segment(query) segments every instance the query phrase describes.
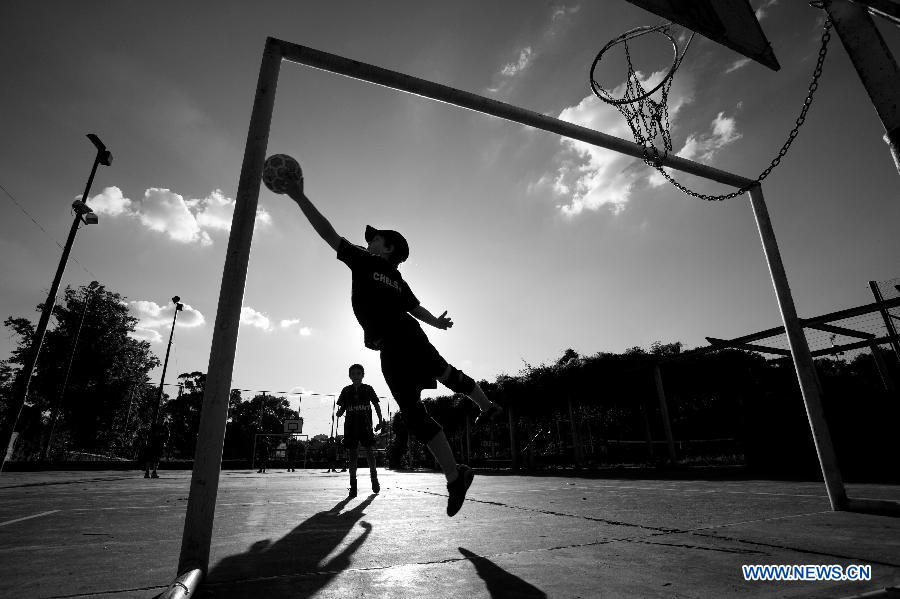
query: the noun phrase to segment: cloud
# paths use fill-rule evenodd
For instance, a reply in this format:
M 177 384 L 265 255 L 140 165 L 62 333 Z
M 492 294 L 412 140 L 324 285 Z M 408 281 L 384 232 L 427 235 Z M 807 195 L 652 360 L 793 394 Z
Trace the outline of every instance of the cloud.
M 119 216 L 128 212 L 132 204 L 131 200 L 124 197 L 122 191 L 117 186 L 112 186 L 106 188 L 99 194 L 89 200 L 89 206 L 99 215 Z
M 736 118 L 725 116 L 724 112 L 719 112 L 711 123 L 710 133 L 702 134 L 693 133 L 688 135 L 682 148 L 675 154 L 681 157 L 703 163 L 709 163 L 718 151 L 728 145 L 742 138 L 742 134 L 737 129 Z M 665 183 L 665 178 L 654 170 L 649 178 L 649 183 L 655 187 Z M 669 168 L 666 172 L 672 172 Z
M 520 50 L 518 61 L 514 62 L 508 63 L 502 67 L 500 72 L 503 76 L 512 77 L 528 68 L 532 61 L 534 54 L 531 47 L 529 46 Z
M 162 342 L 162 335 L 157 331 L 143 328 L 139 326 L 136 326 L 134 331 L 128 334 L 128 336 L 135 339 L 147 341 L 153 344 Z
M 299 326 L 301 321 L 298 319 L 291 319 L 289 320 L 281 320 L 280 325 L 282 329 L 295 330 L 299 336 L 309 336 L 313 333 L 310 327 L 304 326 Z
M 241 310 L 240 317 L 240 324 L 255 327 L 267 332 L 273 331 L 274 329 L 268 316 L 249 307 L 244 306 Z
M 203 245 L 212 245 L 212 240 L 207 232 L 203 231 L 182 196 L 167 189 L 157 188 L 150 188 L 145 191 L 143 199 L 138 202 L 136 214 L 140 222 L 150 230 L 167 234 L 171 240 L 183 243 L 199 243 Z
M 766 0 L 756 9 L 755 14 L 757 20 L 763 20 L 767 15 L 767 9 L 777 4 L 779 0 Z
M 564 203 L 556 204 L 563 215 L 573 217 L 586 210 L 597 211 L 604 207 L 616 214 L 621 213 L 631 196 L 634 186 L 647 176 L 647 169 L 634 168 L 635 158 L 563 136 L 561 143 L 563 148 L 553 159 L 558 165 L 554 173 L 545 173 L 527 188 L 533 193 L 545 191 Z M 633 139 L 633 133 L 623 117 L 614 107 L 589 94 L 576 105 L 564 109 L 559 115 L 559 119 L 622 138 Z M 690 77 L 684 76 L 674 81 L 667 97 L 670 122 L 693 97 Z M 659 71 L 646 77 L 637 73 L 642 85 L 647 89 L 659 82 L 667 71 Z M 613 97 L 623 96 L 625 89 L 625 83 L 610 91 Z
M 130 314 L 138 319 L 134 333 L 130 336 L 156 343 L 162 342 L 163 338 L 160 331 L 170 329 L 175 310 L 175 305 L 171 303 L 161 306 L 155 302 L 146 300 L 136 300 L 122 303 L 128 306 Z M 178 328 L 195 328 L 205 324 L 205 319 L 201 313 L 190 305 L 183 303 L 184 307 L 175 321 Z
M 494 76 L 492 85 L 486 90 L 494 94 L 506 91 L 514 79 L 521 76 L 532 67 L 537 57 L 549 50 L 553 42 L 562 37 L 565 31 L 570 25 L 572 21 L 569 17 L 579 11 L 580 5 L 569 7 L 561 5 L 550 6 L 550 18 L 537 35 L 534 42 L 525 44 L 513 52 L 514 59 L 505 63 Z
M 736 60 L 726 69 L 724 73 L 727 74 L 742 68 L 747 65 L 751 62 L 750 58 L 745 57 Z
M 180 243 L 208 246 L 213 243 L 209 231 L 230 231 L 235 205 L 235 201 L 217 188 L 204 198 L 186 199 L 179 194 L 164 188 L 150 188 L 146 190 L 142 199 L 136 201 L 126 198 L 118 187 L 109 187 L 88 202 L 97 213 L 113 217 L 124 216 L 133 218 L 152 231 L 163 233 L 171 240 Z M 264 208 L 257 208 L 256 226 L 271 226 L 271 216 Z

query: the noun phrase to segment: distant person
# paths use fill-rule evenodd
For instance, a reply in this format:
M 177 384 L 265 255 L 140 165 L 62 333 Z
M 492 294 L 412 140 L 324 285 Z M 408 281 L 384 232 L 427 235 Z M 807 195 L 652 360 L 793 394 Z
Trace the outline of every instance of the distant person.
M 144 461 L 145 467 L 144 478 L 159 479 L 157 471 L 162 449 L 163 434 L 159 427 L 152 427 L 149 436 L 149 440 L 146 445 L 144 451 Z
M 479 406 L 481 413 L 475 423 L 486 417 L 492 419 L 501 412 L 501 408 L 488 399 L 478 384 L 470 377 L 447 362 L 432 345 L 416 319 L 442 330 L 450 328 L 453 324 L 446 311 L 438 317 L 422 306 L 397 269 L 409 256 L 409 245 L 401 233 L 391 230 L 379 230 L 367 225 L 364 236 L 368 247 L 353 245 L 337 233 L 304 193 L 302 177 L 296 177 L 288 183 L 287 193 L 298 205 L 315 230 L 352 272 L 351 302 L 354 313 L 364 332 L 364 343 L 367 348 L 380 352 L 382 372 L 411 433 L 426 444 L 440 466 L 447 480 L 448 497 L 447 514 L 452 517 L 459 511 L 474 477 L 472 469 L 465 465 L 458 465 L 442 428 L 427 412 L 421 400 L 421 390 L 435 387 L 437 379 L 452 391 L 465 395 Z
M 382 428 L 384 423 L 377 395 L 372 387 L 361 382 L 365 374 L 362 364 L 352 364 L 348 371 L 352 384 L 343 388 L 337 401 L 338 408 L 337 417 L 341 416 L 346 412 L 343 444 L 347 448 L 350 474 L 350 482 L 349 497 L 357 497 L 357 466 L 359 445 L 364 447 L 370 471 L 371 486 L 373 493 L 380 493 L 374 450 L 375 438 L 373 432 L 371 407 L 373 406 L 378 416 L 378 429 Z
M 330 462 L 330 467 L 325 471 L 326 473 L 333 472 L 338 472 L 336 468 L 343 456 L 341 454 L 340 445 L 337 441 L 335 436 L 333 436 L 329 439 L 328 454 L 328 458 Z M 339 472 L 347 472 L 346 463 L 344 460 L 344 466 Z
M 402 469 L 403 461 L 403 456 L 408 452 L 408 432 L 402 418 L 402 414 L 398 413 L 393 416 L 393 423 L 391 427 L 392 437 L 388 445 L 387 460 L 389 468 L 396 470 Z
M 297 454 L 299 450 L 299 441 L 291 435 L 287 439 L 286 447 L 287 469 L 288 472 L 295 472 L 294 464 L 297 458 Z
M 258 473 L 266 473 L 269 459 L 269 452 L 270 448 L 269 444 L 268 437 L 262 436 L 257 444 L 258 452 L 257 460 L 260 466 Z

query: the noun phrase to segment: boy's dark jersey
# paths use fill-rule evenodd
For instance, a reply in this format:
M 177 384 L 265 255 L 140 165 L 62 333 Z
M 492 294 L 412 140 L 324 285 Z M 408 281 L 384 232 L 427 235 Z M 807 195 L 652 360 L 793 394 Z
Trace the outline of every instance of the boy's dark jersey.
M 337 401 L 337 405 L 343 408 L 346 412 L 345 421 L 345 425 L 348 426 L 354 421 L 359 420 L 363 420 L 369 428 L 371 428 L 372 416 L 370 404 L 375 405 L 379 404 L 379 400 L 376 393 L 372 387 L 366 384 L 362 383 L 356 388 L 352 384 L 343 388 Z
M 337 258 L 346 264 L 352 271 L 352 284 L 351 301 L 354 313 L 364 332 L 364 344 L 369 349 L 380 349 L 384 342 L 411 332 L 421 331 L 419 324 L 408 312 L 421 304 L 395 267 L 384 258 L 372 254 L 365 249 L 350 243 L 342 237 L 337 250 Z

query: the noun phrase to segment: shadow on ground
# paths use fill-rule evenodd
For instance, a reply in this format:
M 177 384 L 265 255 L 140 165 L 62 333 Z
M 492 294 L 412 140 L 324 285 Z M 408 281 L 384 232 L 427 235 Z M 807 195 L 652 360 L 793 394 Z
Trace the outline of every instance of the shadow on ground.
M 344 499 L 329 509 L 314 514 L 276 542 L 267 539 L 256 542 L 244 553 L 225 557 L 212 568 L 196 595 L 205 599 L 264 596 L 268 599 L 293 599 L 312 596 L 325 587 L 339 574 L 350 566 L 352 557 L 366 541 L 373 526 L 364 520 L 365 510 L 377 496 L 373 494 L 353 508 L 343 512 L 350 499 Z M 460 546 L 459 553 L 475 567 L 477 575 L 482 579 L 491 598 L 546 599 L 547 595 L 539 589 L 505 570 L 492 561 Z M 353 535 L 358 524 L 363 532 L 346 545 L 344 540 Z
M 247 552 L 227 557 L 214 566 L 201 586 L 197 596 L 207 598 L 264 596 L 270 599 L 305 597 L 312 595 L 350 565 L 350 558 L 364 543 L 371 531 L 371 524 L 361 520 L 376 495 L 372 494 L 353 509 L 341 512 L 351 498 L 344 499 L 330 509 L 316 513 L 275 543 L 265 539 L 254 543 Z M 364 531 L 332 558 L 326 561 L 356 526 L 357 521 Z
M 534 586 L 501 568 L 493 562 L 460 546 L 459 551 L 467 559 L 473 563 L 479 576 L 483 580 L 490 595 L 491 599 L 504 599 L 508 598 L 525 599 L 546 599 L 547 595 L 542 591 Z

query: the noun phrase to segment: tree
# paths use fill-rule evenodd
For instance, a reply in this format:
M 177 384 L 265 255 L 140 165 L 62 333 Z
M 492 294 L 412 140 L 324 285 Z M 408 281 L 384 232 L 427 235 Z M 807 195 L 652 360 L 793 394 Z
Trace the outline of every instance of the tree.
M 70 450 L 121 455 L 128 458 L 139 440 L 138 432 L 147 418 L 150 396 L 145 388 L 149 372 L 160 364 L 158 358 L 151 353 L 149 342 L 132 338 L 137 320 L 130 313 L 122 295 L 107 290 L 101 283 L 89 288 L 85 286 L 78 289 L 67 287 L 53 311 L 56 325 L 47 331 L 35 369 L 23 415 L 18 427 L 22 438 L 16 455 L 20 458 L 35 458 L 49 438 L 50 415 L 58 408 L 60 414 L 54 433 L 54 444 L 67 445 Z M 27 318 L 10 316 L 3 322 L 17 339 L 17 345 L 0 369 L 0 408 L 6 440 L 15 417 L 11 412 L 16 403 L 15 393 L 24 382 L 23 364 L 33 337 L 34 326 Z
M 285 419 L 299 419 L 299 413 L 291 409 L 288 400 L 284 397 L 275 396 L 264 393 L 258 394 L 248 401 L 243 401 L 239 391 L 233 389 L 230 399 L 229 419 L 226 430 L 224 457 L 232 459 L 250 457 L 255 433 L 282 434 Z
M 193 458 L 195 449 L 206 378 L 206 374 L 196 371 L 189 373 L 184 373 L 178 376 L 179 386 L 179 392 L 177 397 L 166 402 L 162 409 L 162 417 L 169 422 L 168 453 L 174 457 L 189 459 Z

